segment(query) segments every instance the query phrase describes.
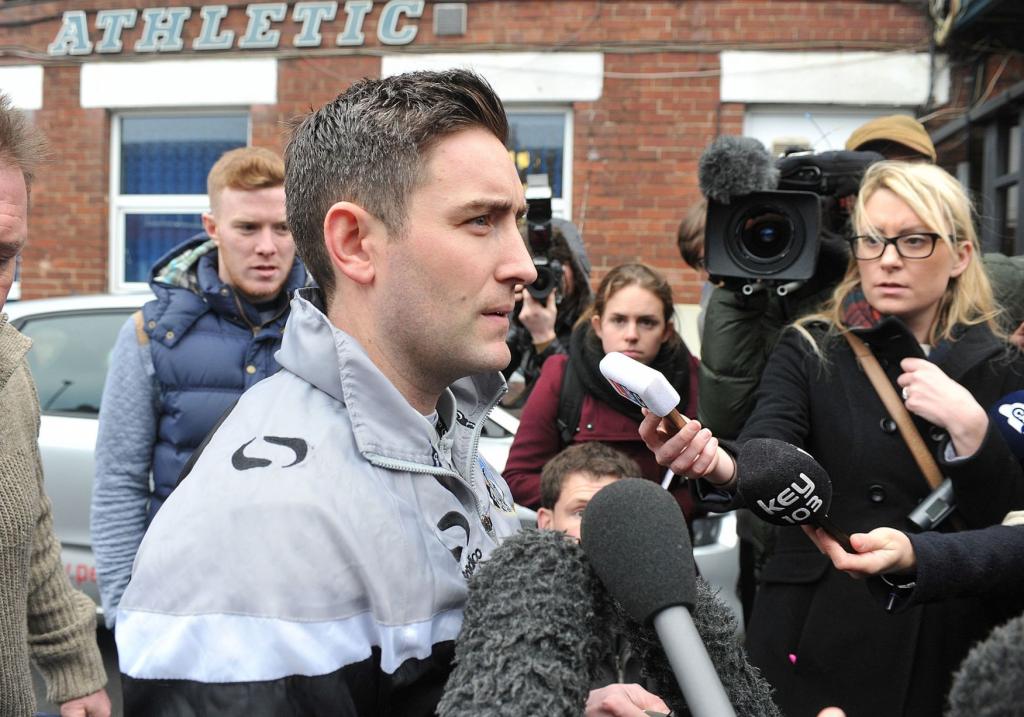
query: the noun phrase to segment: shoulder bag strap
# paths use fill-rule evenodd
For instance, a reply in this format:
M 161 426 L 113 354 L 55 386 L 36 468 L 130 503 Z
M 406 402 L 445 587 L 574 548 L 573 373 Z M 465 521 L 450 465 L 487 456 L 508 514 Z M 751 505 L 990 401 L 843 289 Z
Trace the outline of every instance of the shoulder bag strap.
M 903 438 L 932 490 L 937 489 L 944 480 L 935 460 L 923 440 L 904 404 L 868 346 L 858 337 L 847 331 L 844 336 L 852 348 L 860 365 L 868 377 L 891 417 L 895 422 Z

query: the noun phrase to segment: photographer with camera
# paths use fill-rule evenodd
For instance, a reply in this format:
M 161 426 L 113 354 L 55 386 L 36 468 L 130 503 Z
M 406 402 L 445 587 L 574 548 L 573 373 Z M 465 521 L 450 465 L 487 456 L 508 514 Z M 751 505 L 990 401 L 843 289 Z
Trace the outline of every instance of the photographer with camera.
M 705 265 L 717 285 L 708 302 L 702 334 L 699 420 L 722 438 L 736 438 L 754 407 L 754 394 L 768 358 L 785 325 L 820 308 L 845 273 L 848 257 L 849 211 L 861 177 L 868 165 L 881 159 L 934 163 L 937 153 L 925 128 L 910 116 L 890 115 L 871 120 L 852 132 L 844 151 L 786 157 L 776 162 L 756 139 L 721 136 L 706 150 L 700 161 L 700 189 L 710 202 L 706 232 Z M 1024 258 L 988 252 L 983 258 L 998 303 L 1006 312 L 999 319 L 1015 344 L 1024 349 Z M 771 191 L 809 191 L 817 196 L 818 210 L 810 197 Z M 757 199 L 771 193 L 767 209 Z
M 897 402 L 901 401 L 943 475 L 951 482 L 959 517 L 968 529 L 998 524 L 1008 511 L 1024 508 L 1024 469 L 985 410 L 1024 387 L 1024 357 L 1004 340 L 988 280 L 980 262 L 970 203 L 958 182 L 943 170 L 927 163 L 878 162 L 866 171 L 854 210 L 850 265 L 827 305 L 783 333 L 758 387 L 756 408 L 738 440 L 773 437 L 809 451 L 830 475 L 834 498 L 828 515 L 845 530 L 864 533 L 880 525 L 902 525 L 931 491 L 914 454 L 862 365 L 856 337 L 871 349 Z M 775 688 L 775 700 L 785 715 L 815 714 L 826 705 L 838 705 L 852 715 L 940 715 L 951 673 L 971 645 L 993 627 L 991 613 L 979 599 L 949 600 L 890 616 L 880 612 L 868 592 L 836 571 L 800 530 L 779 529 L 776 547 L 764 567 L 746 639 L 751 660 Z M 678 473 L 721 486 L 728 496 L 735 490 L 735 462 L 696 421 L 671 438 L 657 430 L 659 419 L 648 417 L 640 432 L 661 463 Z
M 568 355 L 551 357 L 545 364 L 535 388 L 527 402 L 505 466 L 504 475 L 516 503 L 534 509 L 541 508 L 541 473 L 544 466 L 567 445 L 596 441 L 610 445 L 638 462 L 645 479 L 661 483 L 666 473 L 636 433 L 642 417 L 640 408 L 616 392 L 600 371 L 600 362 L 608 352 L 620 352 L 663 373 L 681 397 L 680 409 L 691 416 L 696 407 L 696 360 L 674 329 L 673 318 L 675 309 L 670 285 L 662 275 L 644 264 L 633 263 L 616 266 L 604 277 L 597 290 L 593 306 L 582 316 L 570 338 Z M 692 500 L 685 482 L 677 481 L 670 488 L 689 519 L 692 515 Z
M 539 376 L 544 362 L 551 356 L 567 353 L 572 329 L 581 313 L 590 303 L 592 296 L 589 281 L 590 263 L 577 228 L 570 222 L 552 216 L 550 188 L 545 174 L 527 176 L 526 196 L 529 206 L 526 223 L 526 237 L 537 272 L 537 279 L 518 294 L 507 342 L 513 357 L 504 373 L 510 389 L 502 401 L 503 407 L 517 409 L 523 406 Z

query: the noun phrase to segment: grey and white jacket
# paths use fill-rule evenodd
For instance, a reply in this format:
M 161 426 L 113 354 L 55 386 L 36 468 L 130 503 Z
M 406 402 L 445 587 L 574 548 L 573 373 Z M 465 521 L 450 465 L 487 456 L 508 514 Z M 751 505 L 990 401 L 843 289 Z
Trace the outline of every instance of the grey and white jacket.
M 443 436 L 401 396 L 352 337 L 334 327 L 316 305 L 318 290 L 303 290 L 294 300 L 278 359 L 283 370 L 248 390 L 207 441 L 189 473 L 156 516 L 142 543 L 119 612 L 116 635 L 128 714 L 167 715 L 432 714 L 448 673 L 467 595 L 467 579 L 501 540 L 518 530 L 512 497 L 502 477 L 477 454 L 483 421 L 505 388 L 498 373 L 467 377 L 452 384 L 439 400 L 438 413 L 447 430 Z

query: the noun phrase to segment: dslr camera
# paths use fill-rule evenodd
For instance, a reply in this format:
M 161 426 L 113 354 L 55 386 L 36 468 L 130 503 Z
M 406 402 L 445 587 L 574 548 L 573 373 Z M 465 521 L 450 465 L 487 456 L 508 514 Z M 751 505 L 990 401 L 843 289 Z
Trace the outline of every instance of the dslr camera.
M 816 154 L 790 154 L 774 162 L 778 173 L 778 190 L 752 192 L 731 197 L 728 205 L 709 199 L 705 237 L 706 268 L 713 278 L 732 284 L 740 283 L 744 293 L 752 293 L 756 284 L 773 283 L 780 295 L 812 277 L 816 271 L 821 234 L 842 235 L 846 230 L 849 214 L 840 199 L 857 193 L 861 179 L 868 166 L 883 157 L 873 152 L 830 151 Z
M 528 203 L 527 219 L 527 240 L 537 273 L 537 279 L 525 288 L 535 300 L 545 304 L 552 292 L 556 292 L 556 303 L 561 300 L 564 289 L 564 271 L 561 261 L 552 257 L 553 244 L 551 191 L 546 174 L 533 174 L 527 176 L 527 186 L 524 192 Z

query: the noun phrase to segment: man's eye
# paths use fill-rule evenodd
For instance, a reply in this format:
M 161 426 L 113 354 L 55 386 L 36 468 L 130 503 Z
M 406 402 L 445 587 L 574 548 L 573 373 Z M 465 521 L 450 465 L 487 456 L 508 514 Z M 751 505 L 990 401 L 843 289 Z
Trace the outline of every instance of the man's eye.
M 470 220 L 470 223 L 476 226 L 490 226 L 491 222 L 491 218 L 487 215 L 481 215 Z

